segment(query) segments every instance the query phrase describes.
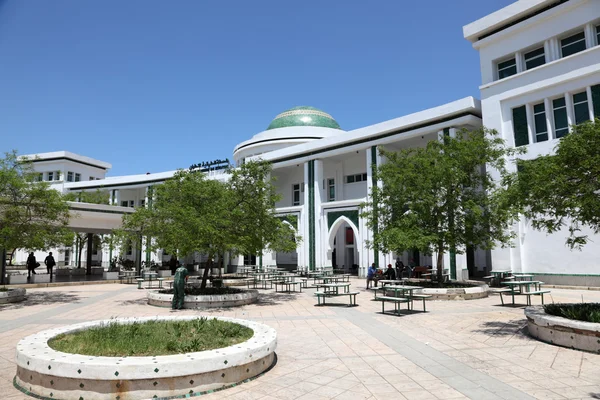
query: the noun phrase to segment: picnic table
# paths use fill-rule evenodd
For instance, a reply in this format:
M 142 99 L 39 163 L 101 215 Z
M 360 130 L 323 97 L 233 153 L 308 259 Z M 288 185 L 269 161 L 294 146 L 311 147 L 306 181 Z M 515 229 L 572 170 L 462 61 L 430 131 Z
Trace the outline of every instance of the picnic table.
M 382 279 L 377 281 L 378 282 L 382 284 L 382 286 L 388 285 L 401 284 L 405 281 L 405 279 L 397 280 L 399 279 L 393 280 Z
M 526 280 L 519 281 L 507 281 L 502 283 L 509 288 L 497 291 L 500 295 L 503 306 L 504 304 L 503 297 L 503 293 L 507 293 L 511 296 L 513 306 L 515 303 L 515 295 L 523 295 L 527 296 L 527 305 L 531 305 L 531 295 L 540 295 L 543 303 L 543 295 L 546 293 L 550 293 L 550 290 L 542 290 L 540 285 L 544 283 L 540 281 Z M 530 290 L 531 286 L 534 286 L 534 291 Z M 527 289 L 524 292 L 523 288 Z
M 349 296 L 349 306 L 356 306 L 356 296 L 360 292 L 350 292 L 349 288 L 351 283 L 325 283 L 323 284 L 316 284 L 317 288 L 323 288 L 323 291 L 318 291 L 314 293 L 318 300 L 318 305 L 325 305 L 326 298 L 342 296 Z M 340 293 L 339 289 L 341 288 L 345 289 Z
M 533 280 L 534 275 L 530 274 L 514 273 L 513 276 L 514 276 L 516 280 L 522 281 L 525 280 L 525 281 L 529 280 Z
M 423 301 L 423 311 L 426 312 L 425 299 L 432 297 L 429 295 L 417 295 L 413 294 L 413 291 L 423 289 L 421 286 L 405 285 L 388 285 L 386 286 L 382 286 L 379 290 L 383 291 L 384 296 L 379 297 L 375 296 L 375 300 L 382 301 L 382 313 L 385 313 L 384 304 L 386 301 L 395 303 L 395 311 L 397 314 L 399 310 L 398 303 L 406 302 L 409 310 L 414 309 L 414 299 L 418 299 Z M 395 296 L 385 296 L 385 291 L 393 291 Z
M 324 288 L 324 293 L 329 294 L 333 294 L 338 295 L 339 293 L 339 289 L 342 288 L 344 289 L 344 293 L 349 291 L 350 283 L 322 283 L 324 284 L 320 284 L 314 285 L 318 288 Z

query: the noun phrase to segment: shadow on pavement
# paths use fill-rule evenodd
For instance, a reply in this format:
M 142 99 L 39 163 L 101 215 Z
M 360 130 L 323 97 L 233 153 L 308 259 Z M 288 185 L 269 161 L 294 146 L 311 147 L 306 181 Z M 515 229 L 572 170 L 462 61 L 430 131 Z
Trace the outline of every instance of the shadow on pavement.
M 514 320 L 505 322 L 499 321 L 491 321 L 485 322 L 480 325 L 480 329 L 477 329 L 473 332 L 481 333 L 486 335 L 495 336 L 511 336 L 515 335 L 528 336 L 527 321 L 524 317 L 523 319 Z
M 138 299 L 132 300 L 119 301 L 118 304 L 120 306 L 141 305 L 147 305 L 148 303 L 148 299 L 145 297 L 143 297 Z
M 78 292 L 58 292 L 55 291 L 51 292 L 33 292 L 27 293 L 26 298 L 23 302 L 0 305 L 0 311 L 3 310 L 19 309 L 30 306 L 41 305 L 47 305 L 61 303 L 74 303 L 79 301 L 80 299 L 79 295 L 73 294 Z
M 300 293 L 277 293 L 273 292 L 271 293 L 259 293 L 258 302 L 251 304 L 257 306 L 268 306 L 277 305 L 286 302 L 295 300 Z

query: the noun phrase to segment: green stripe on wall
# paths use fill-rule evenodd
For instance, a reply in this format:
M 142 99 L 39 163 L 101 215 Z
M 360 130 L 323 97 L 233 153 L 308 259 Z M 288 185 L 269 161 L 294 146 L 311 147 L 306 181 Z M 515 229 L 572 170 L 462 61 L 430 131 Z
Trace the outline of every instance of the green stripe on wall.
M 373 171 L 377 166 L 377 146 L 371 146 L 371 158 L 372 180 L 372 188 L 375 188 L 377 186 L 377 182 L 376 178 L 373 173 Z M 373 235 L 378 235 L 378 201 L 376 196 L 373 196 L 373 210 L 374 218 L 373 231 Z M 379 250 L 375 247 L 373 252 L 374 254 L 374 262 L 376 267 L 379 268 Z

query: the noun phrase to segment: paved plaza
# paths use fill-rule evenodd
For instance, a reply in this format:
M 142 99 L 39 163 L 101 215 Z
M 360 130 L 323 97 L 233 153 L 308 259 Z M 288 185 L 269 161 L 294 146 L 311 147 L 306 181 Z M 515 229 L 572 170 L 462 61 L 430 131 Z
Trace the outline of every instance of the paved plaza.
M 111 284 L 28 289 L 28 300 L 24 303 L 0 306 L 0 390 L 2 399 L 28 399 L 13 387 L 15 346 L 21 338 L 41 330 L 85 321 L 118 317 L 165 315 L 219 315 L 255 320 L 269 325 L 278 330 L 278 362 L 272 370 L 255 380 L 220 392 L 199 397 L 205 399 L 392 399 L 396 400 L 455 399 L 571 399 L 600 398 L 600 356 L 541 343 L 528 337 L 522 307 L 502 307 L 498 297 L 467 301 L 428 301 L 427 313 L 417 311 L 398 316 L 380 314 L 380 302 L 372 302 L 373 295 L 364 291 L 364 280 L 352 280 L 352 287 L 363 292 L 357 297 L 358 307 L 331 306 L 317 307 L 312 288 L 300 294 L 275 294 L 272 290 L 264 291 L 259 303 L 238 308 L 199 312 L 192 310 L 174 312 L 146 305 L 146 293 L 132 285 Z M 563 302 L 600 301 L 600 291 L 553 289 L 547 301 Z

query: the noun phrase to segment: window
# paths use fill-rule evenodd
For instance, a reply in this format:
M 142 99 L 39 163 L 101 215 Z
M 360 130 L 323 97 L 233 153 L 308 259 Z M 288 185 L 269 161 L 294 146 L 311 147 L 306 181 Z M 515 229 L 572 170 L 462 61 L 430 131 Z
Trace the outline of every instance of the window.
M 300 184 L 293 184 L 292 187 L 292 204 L 293 206 L 297 206 L 300 205 Z
M 61 177 L 61 173 L 60 171 L 56 171 L 54 176 L 54 180 L 57 181 L 59 181 Z
M 355 183 L 363 181 L 367 181 L 367 173 L 361 173 L 363 174 L 350 175 L 346 176 L 346 183 Z
M 546 61 L 545 60 L 544 46 L 524 54 L 525 68 L 527 70 L 543 65 Z
M 139 203 L 140 203 L 140 207 L 144 207 L 145 205 L 145 199 L 141 199 Z
M 54 172 L 48 172 L 47 175 L 48 178 L 46 179 L 49 181 L 53 181 L 54 179 Z
M 335 180 L 333 179 L 328 179 L 328 201 L 335 201 Z
M 573 95 L 573 104 L 574 108 L 575 124 L 580 124 L 584 122 L 589 121 L 590 119 L 588 104 L 587 92 L 585 91 Z
M 91 176 L 89 178 L 90 182 L 91 181 L 95 180 L 95 178 Z
M 129 202 L 129 206 L 130 208 L 134 208 L 135 206 L 135 202 L 134 200 L 130 200 Z
M 515 142 L 515 146 L 521 146 L 529 144 L 529 140 L 527 123 L 527 119 L 526 106 L 523 106 L 512 109 L 513 117 L 513 129 Z
M 67 181 L 69 182 L 73 182 L 74 177 L 73 172 L 69 172 L 71 171 L 67 172 Z
M 591 87 L 592 98 L 592 102 L 594 111 L 594 117 L 596 118 L 600 118 L 600 85 L 596 85 Z
M 512 59 L 502 62 L 501 62 L 497 64 L 498 74 L 498 79 L 502 79 L 508 77 L 517 73 L 516 59 L 512 57 Z
M 79 182 L 81 179 L 81 174 L 77 173 L 75 173 L 75 182 Z
M 65 265 L 69 265 L 70 263 L 70 254 L 71 250 L 67 248 L 67 249 L 64 250 L 64 263 Z
M 126 245 L 126 255 L 132 255 L 133 253 L 133 249 L 132 242 L 130 241 L 128 241 Z
M 596 26 L 596 40 L 597 38 L 596 43 L 598 45 L 600 45 L 600 25 Z
M 39 182 L 43 181 L 43 173 L 38 173 L 35 178 L 35 180 Z
M 534 119 L 535 135 L 535 142 L 540 142 L 548 140 L 548 132 L 546 119 L 545 106 L 543 102 L 533 106 Z
M 584 32 L 580 32 L 576 34 L 563 39 L 560 41 L 561 47 L 561 51 L 562 57 L 566 57 L 573 54 L 580 52 L 586 49 L 586 45 L 585 36 Z
M 121 201 L 121 206 L 124 207 L 128 207 L 128 201 L 124 200 L 126 201 Z
M 553 107 L 553 111 L 555 134 L 555 138 L 559 138 L 565 136 L 568 132 L 568 125 L 567 110 L 565 101 L 564 97 L 552 100 Z

